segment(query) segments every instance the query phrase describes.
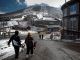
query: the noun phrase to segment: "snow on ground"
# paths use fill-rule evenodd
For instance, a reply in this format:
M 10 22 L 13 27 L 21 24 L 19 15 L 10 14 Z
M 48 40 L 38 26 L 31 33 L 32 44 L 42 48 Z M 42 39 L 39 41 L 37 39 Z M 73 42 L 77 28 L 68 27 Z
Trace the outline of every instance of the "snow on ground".
M 28 31 L 19 31 L 19 33 L 25 35 L 30 32 L 31 33 L 33 34 L 38 32 L 31 30 Z M 11 32 L 15 32 L 15 30 L 10 30 Z
M 12 46 L 8 47 L 7 42 L 9 39 L 4 39 L 6 40 L 0 40 L 0 59 L 6 58 L 6 57 L 11 55 L 13 52 L 13 47 Z M 10 54 L 6 55 L 9 51 Z
M 9 39 L 3 39 L 1 40 L 0 41 L 0 58 L 1 60 L 5 58 L 14 54 L 14 49 L 11 43 L 10 48 L 7 44 L 7 43 Z M 28 30 L 30 31 L 19 31 L 20 35 L 27 35 L 28 32 L 31 32 L 29 33 L 33 34 L 38 32 L 34 31 Z M 15 32 L 15 30 L 11 30 L 11 32 Z M 24 41 L 25 40 L 20 41 L 23 43 Z M 20 49 L 20 51 L 21 51 L 21 50 Z
M 28 30 L 30 31 L 23 31 L 25 32 L 20 31 L 21 34 L 25 34 L 25 35 L 30 32 L 31 33 L 33 34 L 38 32 L 34 31 Z
M 59 36 L 53 36 L 53 40 L 60 40 L 62 38 Z M 43 40 L 44 39 L 47 40 L 45 39 L 50 39 L 50 34 L 46 34 L 48 35 L 44 36 Z
M 12 42 L 10 46 L 10 48 L 7 44 L 7 43 L 9 39 L 4 39 L 6 40 L 0 40 L 0 58 L 1 60 L 14 54 L 14 49 L 12 45 Z M 22 43 L 24 43 L 24 40 L 21 40 Z M 21 52 L 21 49 L 20 50 Z

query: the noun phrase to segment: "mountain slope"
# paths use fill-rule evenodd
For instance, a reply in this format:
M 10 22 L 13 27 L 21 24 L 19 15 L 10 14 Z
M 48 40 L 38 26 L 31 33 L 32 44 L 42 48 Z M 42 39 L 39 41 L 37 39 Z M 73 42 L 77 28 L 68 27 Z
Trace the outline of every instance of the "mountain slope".
M 62 12 L 60 8 L 52 7 L 46 4 L 42 3 L 43 4 L 38 4 L 28 7 L 28 9 L 32 9 L 30 10 L 38 12 L 44 11 L 42 12 L 47 11 L 48 13 L 48 15 L 56 18 L 62 18 Z

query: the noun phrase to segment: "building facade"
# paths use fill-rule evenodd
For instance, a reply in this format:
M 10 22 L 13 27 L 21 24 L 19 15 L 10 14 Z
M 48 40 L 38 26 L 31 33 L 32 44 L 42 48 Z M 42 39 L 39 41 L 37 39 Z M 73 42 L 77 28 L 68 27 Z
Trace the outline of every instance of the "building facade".
M 69 39 L 73 39 L 71 40 L 75 39 L 79 39 L 80 37 L 80 1 L 78 0 L 73 0 L 66 2 L 61 8 L 63 13 L 63 17 L 62 26 L 63 27 L 62 30 L 62 38 Z
M 59 31 L 61 26 L 60 25 L 61 21 L 59 20 L 55 20 L 54 18 L 51 20 L 40 20 L 34 21 L 34 26 L 39 27 L 45 28 L 46 32 L 49 33 L 57 31 Z

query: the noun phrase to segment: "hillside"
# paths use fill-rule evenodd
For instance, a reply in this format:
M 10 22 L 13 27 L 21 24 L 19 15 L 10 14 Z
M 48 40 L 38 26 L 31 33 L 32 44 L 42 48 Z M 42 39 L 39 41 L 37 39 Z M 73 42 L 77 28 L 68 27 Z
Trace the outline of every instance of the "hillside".
M 37 4 L 29 7 L 27 8 L 31 10 L 29 11 L 34 11 L 39 12 L 44 11 L 42 12 L 47 11 L 48 13 L 48 15 L 56 18 L 62 18 L 62 12 L 60 8 L 52 7 L 46 4 L 42 3 L 43 4 Z

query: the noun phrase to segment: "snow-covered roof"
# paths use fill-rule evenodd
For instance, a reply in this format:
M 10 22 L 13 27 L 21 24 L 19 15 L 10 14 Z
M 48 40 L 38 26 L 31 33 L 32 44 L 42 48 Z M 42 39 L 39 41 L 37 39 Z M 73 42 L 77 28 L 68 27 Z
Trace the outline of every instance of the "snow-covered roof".
M 43 17 L 43 20 L 55 21 L 57 21 L 53 18 L 49 17 Z
M 18 22 L 16 21 L 8 21 L 8 26 L 11 26 L 18 25 Z
M 10 20 L 13 20 L 11 21 L 15 20 L 15 21 L 19 20 L 23 20 L 23 18 L 15 18 Z

